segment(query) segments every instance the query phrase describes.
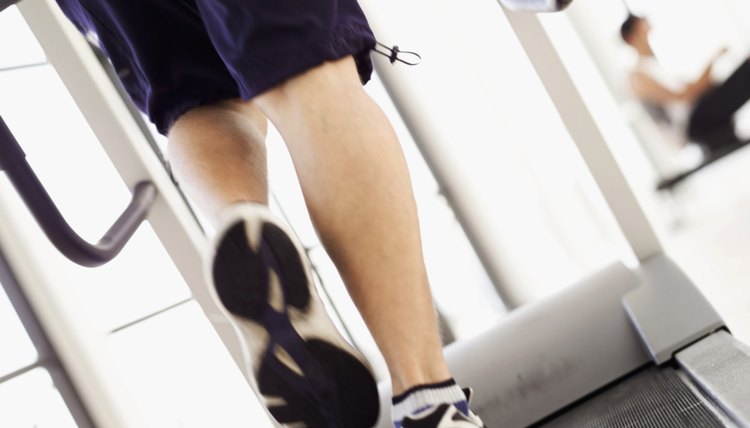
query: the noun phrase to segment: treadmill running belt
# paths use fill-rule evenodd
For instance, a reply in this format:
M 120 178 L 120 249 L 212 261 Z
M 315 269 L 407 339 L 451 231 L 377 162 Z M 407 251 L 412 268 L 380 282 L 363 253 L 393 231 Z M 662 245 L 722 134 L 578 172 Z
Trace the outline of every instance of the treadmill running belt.
M 667 428 L 720 427 L 724 426 L 700 398 L 695 396 L 688 386 L 684 384 L 674 369 L 650 367 L 621 382 L 602 391 L 587 400 L 539 425 L 545 428 L 563 427 L 598 428 L 602 427 L 623 428 L 645 427 L 652 428 Z

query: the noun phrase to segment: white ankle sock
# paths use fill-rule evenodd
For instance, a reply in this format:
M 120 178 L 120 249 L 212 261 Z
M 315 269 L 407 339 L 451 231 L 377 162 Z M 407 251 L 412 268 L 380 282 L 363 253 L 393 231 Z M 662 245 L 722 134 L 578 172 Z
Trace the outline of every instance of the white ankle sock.
M 393 398 L 392 420 L 397 428 L 401 426 L 401 421 L 406 417 L 412 415 L 430 407 L 445 403 L 452 404 L 465 404 L 460 408 L 468 408 L 466 405 L 467 398 L 459 385 L 452 379 L 447 381 L 436 383 L 416 386 Z

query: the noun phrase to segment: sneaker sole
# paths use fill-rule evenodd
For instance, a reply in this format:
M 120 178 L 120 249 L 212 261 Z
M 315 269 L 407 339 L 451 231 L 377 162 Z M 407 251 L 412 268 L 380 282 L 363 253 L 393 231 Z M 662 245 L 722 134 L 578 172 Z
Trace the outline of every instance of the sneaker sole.
M 244 343 L 256 342 L 255 351 L 248 355 L 258 390 L 263 397 L 270 413 L 279 423 L 310 427 L 366 428 L 375 425 L 379 411 L 379 401 L 376 383 L 364 358 L 344 340 L 326 314 L 311 278 L 307 258 L 282 225 L 265 209 L 247 207 L 238 211 L 220 235 L 211 267 L 211 274 L 216 295 L 238 328 Z M 258 336 L 266 340 L 258 346 Z

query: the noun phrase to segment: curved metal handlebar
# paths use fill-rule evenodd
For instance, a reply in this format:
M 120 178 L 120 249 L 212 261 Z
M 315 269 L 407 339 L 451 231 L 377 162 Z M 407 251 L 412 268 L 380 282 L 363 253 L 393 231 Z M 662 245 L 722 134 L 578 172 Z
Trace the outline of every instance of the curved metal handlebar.
M 70 227 L 29 165 L 21 148 L 0 116 L 0 170 L 4 170 L 50 241 L 68 258 L 74 262 L 87 267 L 95 267 L 105 264 L 117 256 L 147 216 L 157 196 L 156 186 L 149 181 L 136 184 L 130 204 L 97 244 L 90 244 L 83 239 Z

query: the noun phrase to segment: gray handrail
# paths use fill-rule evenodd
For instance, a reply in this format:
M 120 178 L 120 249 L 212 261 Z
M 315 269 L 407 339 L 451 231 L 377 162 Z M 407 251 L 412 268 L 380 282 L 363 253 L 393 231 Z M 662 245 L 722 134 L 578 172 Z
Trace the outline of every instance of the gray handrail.
M 135 187 L 131 201 L 125 210 L 97 244 L 91 244 L 84 240 L 70 227 L 26 160 L 25 154 L 2 118 L 0 116 L 0 169 L 5 172 L 44 232 L 57 249 L 72 261 L 86 267 L 95 267 L 105 264 L 117 256 L 147 216 L 149 211 L 156 199 L 158 193 L 154 184 L 146 181 L 138 183 Z

